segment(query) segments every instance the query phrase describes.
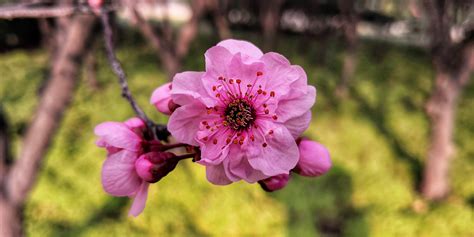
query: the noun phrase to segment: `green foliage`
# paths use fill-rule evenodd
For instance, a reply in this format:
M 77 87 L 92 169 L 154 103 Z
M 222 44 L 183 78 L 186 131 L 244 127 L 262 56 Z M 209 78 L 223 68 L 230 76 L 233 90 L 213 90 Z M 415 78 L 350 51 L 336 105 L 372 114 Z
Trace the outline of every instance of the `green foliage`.
M 427 55 L 415 49 L 397 47 L 374 42 L 365 42 L 359 47 L 358 64 L 348 98 L 342 100 L 335 97 L 334 92 L 340 72 L 343 53 L 337 43 L 331 42 L 324 45 L 295 37 L 281 38 L 278 51 L 287 56 L 293 63 L 302 65 L 308 74 L 309 82 L 318 87 L 318 101 L 314 109 L 314 119 L 306 135 L 325 144 L 331 152 L 334 167 L 326 176 L 315 179 L 294 176 L 285 190 L 269 194 L 262 191 L 258 186 L 239 183 L 223 187 L 210 185 L 205 178 L 204 167 L 185 161 L 174 172 L 152 187 L 145 212 L 137 219 L 126 217 L 130 202 L 127 198 L 110 197 L 103 193 L 100 182 L 100 168 L 106 152 L 94 146 L 93 128 L 96 124 L 108 120 L 120 121 L 132 116 L 132 111 L 120 95 L 120 89 L 102 54 L 97 52 L 100 67 L 97 76 L 100 86 L 100 90 L 94 90 L 85 83 L 81 83 L 44 163 L 43 170 L 26 209 L 27 236 L 335 236 L 472 236 L 474 219 L 474 147 L 471 139 L 474 135 L 473 86 L 467 89 L 460 103 L 456 133 L 457 154 L 452 167 L 452 194 L 445 202 L 432 204 L 422 202 L 417 191 L 426 152 L 429 124 L 422 111 L 431 87 L 433 75 Z M 43 52 L 18 51 L 0 55 L 0 100 L 9 117 L 15 147 L 19 147 L 19 138 L 33 113 L 46 70 L 47 60 Z M 158 67 L 159 63 L 148 47 L 130 46 L 120 50 L 119 55 L 130 78 L 131 90 L 147 113 L 159 122 L 166 122 L 166 117 L 159 115 L 147 101 L 153 89 L 165 81 L 165 73 Z M 185 70 L 203 70 L 203 51 L 214 43 L 203 38 L 193 43 L 191 54 L 185 61 Z M 240 38 L 246 38 L 258 44 L 260 39 L 257 35 L 241 34 Z M 326 57 L 322 62 L 320 56 L 324 49 Z

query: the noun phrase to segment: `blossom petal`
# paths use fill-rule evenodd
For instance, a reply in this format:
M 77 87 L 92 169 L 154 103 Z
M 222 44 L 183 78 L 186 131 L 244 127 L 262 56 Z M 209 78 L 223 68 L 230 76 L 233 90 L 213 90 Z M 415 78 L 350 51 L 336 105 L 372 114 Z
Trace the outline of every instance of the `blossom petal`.
M 219 46 L 215 46 L 208 49 L 205 53 L 205 61 L 206 67 L 205 65 L 207 75 L 212 78 L 216 78 L 223 75 L 226 75 L 228 66 L 233 56 L 226 48 Z
M 144 209 L 146 204 L 148 193 L 149 183 L 143 181 L 136 195 L 135 195 L 133 203 L 129 211 L 129 215 L 136 217 L 143 212 Z
M 312 118 L 312 114 L 310 109 L 309 111 L 308 111 L 302 115 L 294 118 L 292 118 L 283 123 L 284 125 L 290 132 L 295 139 L 299 137 L 309 126 Z
M 253 168 L 250 164 L 247 157 L 246 153 L 242 151 L 238 145 L 233 145 L 230 147 L 229 158 L 223 161 L 224 163 L 224 167 L 229 170 L 229 171 L 232 176 L 236 176 L 240 179 L 242 179 L 249 183 L 254 183 L 260 180 L 267 178 L 268 176 L 264 174 L 260 171 Z
M 214 132 L 210 132 L 207 128 L 202 128 L 197 134 L 197 141 L 199 142 L 201 151 L 201 159 L 198 163 L 205 165 L 214 165 L 222 162 L 222 161 L 228 154 L 229 149 L 228 148 L 229 144 L 227 144 L 226 140 L 231 134 L 230 130 L 218 129 Z M 205 126 L 204 124 L 200 126 Z
M 171 93 L 171 97 L 174 103 L 180 105 L 184 105 L 192 103 L 196 100 L 199 100 L 203 103 L 208 107 L 212 107 L 215 103 L 215 99 L 211 98 L 208 93 L 204 87 L 202 79 L 204 72 L 195 72 L 187 71 L 189 72 L 177 73 L 173 79 Z
M 285 57 L 277 53 L 271 52 L 266 54 L 260 59 L 265 65 L 265 72 L 263 76 L 264 88 L 267 92 L 274 91 L 277 98 L 278 98 L 291 92 L 290 85 L 301 77 L 300 71 L 296 70 L 289 62 Z
M 229 78 L 234 79 L 239 79 L 243 82 L 235 87 L 242 87 L 241 91 L 243 92 L 247 89 L 246 84 L 262 84 L 261 79 L 257 77 L 258 72 L 264 71 L 265 65 L 261 62 L 256 61 L 249 63 L 244 62 L 244 57 L 241 53 L 237 53 L 232 59 L 229 65 L 228 71 L 226 75 Z M 234 93 L 237 94 L 239 91 L 236 89 L 232 88 Z
M 97 136 L 101 137 L 102 139 L 101 141 L 106 143 L 111 146 L 126 149 L 132 151 L 138 151 L 140 148 L 141 138 L 131 130 L 124 123 L 116 122 L 105 122 L 100 124 L 95 127 L 94 132 Z
M 102 184 L 105 191 L 110 194 L 116 196 L 128 196 L 136 192 L 139 187 L 141 183 L 141 180 L 136 173 L 134 164 L 137 157 L 137 153 L 126 150 L 122 150 L 109 156 L 105 161 L 102 168 Z
M 309 111 L 314 104 L 316 99 L 316 91 L 315 87 L 311 86 L 307 86 L 307 92 L 299 97 L 294 97 L 286 99 L 280 100 L 278 104 L 277 108 L 275 112 L 278 116 L 278 122 L 285 122 L 292 118 L 298 117 Z
M 212 165 L 206 166 L 206 176 L 209 182 L 210 182 L 216 185 L 227 185 L 233 182 L 226 176 L 223 165 L 222 163 L 218 165 Z
M 167 83 L 162 85 L 154 90 L 150 99 L 150 104 L 154 105 L 158 111 L 164 114 L 168 115 L 172 114 L 169 108 L 169 103 L 171 100 L 171 83 Z
M 220 43 L 216 44 L 225 48 L 232 54 L 242 53 L 243 54 L 256 59 L 260 58 L 263 54 L 261 50 L 253 44 L 247 41 L 241 40 L 229 39 L 220 42 Z
M 259 121 L 258 125 L 262 132 L 255 132 L 255 142 L 248 143 L 249 162 L 251 166 L 268 176 L 272 176 L 282 174 L 288 174 L 291 169 L 295 167 L 299 158 L 299 154 L 297 145 L 291 133 L 282 125 L 272 124 L 271 122 Z M 267 133 L 263 133 L 263 131 L 269 131 L 269 129 L 273 131 L 271 135 Z
M 199 145 L 195 138 L 198 131 L 200 122 L 208 116 L 206 108 L 204 105 L 196 101 L 195 103 L 182 106 L 175 110 L 173 114 L 170 117 L 168 124 L 168 130 L 177 141 L 191 145 L 197 146 Z
M 125 121 L 124 124 L 130 128 L 130 129 L 139 128 L 145 128 L 146 125 L 145 125 L 144 121 L 137 117 L 133 117 Z

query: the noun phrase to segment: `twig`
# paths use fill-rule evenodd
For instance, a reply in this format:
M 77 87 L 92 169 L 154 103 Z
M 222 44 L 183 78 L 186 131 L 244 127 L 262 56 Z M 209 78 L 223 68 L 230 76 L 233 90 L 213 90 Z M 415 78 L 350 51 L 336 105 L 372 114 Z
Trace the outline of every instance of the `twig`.
M 17 5 L 0 7 L 0 19 L 28 18 L 52 18 L 69 16 L 75 14 L 94 14 L 90 7 L 86 5 L 76 6 L 67 6 L 47 7 L 43 6 L 39 7 L 33 7 L 23 4 Z M 115 7 L 108 7 L 105 11 L 109 12 L 115 10 Z
M 104 30 L 104 38 L 107 56 L 110 64 L 114 72 L 117 76 L 122 89 L 122 96 L 127 100 L 138 117 L 144 121 L 152 133 L 153 137 L 157 138 L 161 140 L 166 140 L 169 135 L 166 126 L 162 125 L 158 125 L 153 122 L 145 113 L 139 106 L 134 99 L 129 89 L 126 75 L 121 65 L 121 64 L 117 58 L 113 47 L 112 36 L 113 35 L 110 23 L 109 17 L 106 11 L 101 11 L 101 19 Z

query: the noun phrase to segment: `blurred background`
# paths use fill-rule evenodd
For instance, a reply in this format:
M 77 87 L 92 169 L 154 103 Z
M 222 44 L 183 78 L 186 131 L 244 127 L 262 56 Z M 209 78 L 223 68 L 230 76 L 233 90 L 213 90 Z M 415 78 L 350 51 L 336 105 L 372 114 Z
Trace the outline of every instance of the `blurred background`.
M 102 189 L 99 172 L 106 153 L 94 145 L 93 126 L 104 121 L 122 121 L 134 115 L 128 103 L 121 97 L 119 84 L 108 63 L 104 50 L 101 25 L 84 1 L 0 1 L 0 104 L 0 209 L 4 214 L 11 205 L 18 218 L 23 215 L 23 231 L 26 236 L 468 236 L 474 236 L 474 87 L 472 81 L 474 66 L 473 34 L 474 28 L 474 0 L 341 0 L 337 1 L 321 0 L 180 0 L 114 1 L 104 3 L 114 23 L 117 53 L 129 78 L 130 89 L 145 112 L 157 122 L 166 123 L 167 118 L 157 112 L 148 102 L 153 89 L 166 82 L 178 71 L 202 71 L 204 67 L 204 51 L 224 38 L 246 39 L 265 50 L 279 52 L 306 70 L 310 84 L 317 86 L 318 94 L 311 125 L 305 135 L 326 145 L 331 153 L 334 167 L 325 176 L 311 179 L 294 175 L 285 189 L 267 194 L 258 185 L 241 182 L 222 187 L 212 185 L 206 181 L 204 167 L 187 161 L 160 182 L 152 186 L 145 211 L 137 218 L 127 217 L 130 199 L 108 196 Z M 31 15 L 30 11 L 47 9 L 74 10 L 61 16 Z M 26 187 L 17 192 L 20 201 L 10 205 L 7 199 L 8 183 L 13 187 Z M 22 17 L 8 17 L 13 11 Z M 6 215 L 0 215 L 6 228 Z M 30 180 L 30 184 L 22 186 L 24 180 Z

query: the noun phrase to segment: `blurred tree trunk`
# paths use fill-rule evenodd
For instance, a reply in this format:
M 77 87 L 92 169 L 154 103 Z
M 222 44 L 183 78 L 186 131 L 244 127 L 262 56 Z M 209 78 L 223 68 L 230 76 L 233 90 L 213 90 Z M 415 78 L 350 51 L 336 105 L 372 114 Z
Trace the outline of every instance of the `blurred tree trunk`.
M 355 71 L 356 66 L 357 62 L 357 44 L 358 40 L 357 33 L 357 21 L 358 23 L 357 14 L 355 8 L 355 0 L 339 0 L 338 3 L 341 15 L 342 21 L 342 27 L 344 38 L 345 44 L 345 48 L 342 71 L 340 81 L 337 87 L 336 91 L 336 95 L 343 97 L 347 94 L 347 89 Z
M 286 0 L 275 0 L 271 1 L 265 0 L 260 0 L 260 21 L 263 33 L 264 43 L 264 47 L 267 51 L 272 49 L 276 46 L 278 27 L 279 29 L 281 14 L 281 9 L 285 1 Z
M 198 33 L 198 28 L 200 20 L 207 11 L 211 11 L 220 37 L 225 38 L 230 36 L 230 32 L 224 14 L 220 11 L 218 0 L 195 0 L 191 1 L 192 16 L 190 20 L 184 24 L 175 36 L 166 14 L 164 20 L 160 23 L 156 29 L 145 19 L 142 16 L 137 9 L 137 2 L 129 0 L 124 0 L 125 4 L 131 13 L 132 19 L 140 30 L 143 35 L 154 49 L 159 57 L 170 81 L 179 70 L 180 70 L 183 58 L 187 55 L 191 43 L 196 37 Z M 161 0 L 164 5 L 167 6 L 167 0 Z
M 51 74 L 46 87 L 42 94 L 34 117 L 26 132 L 18 159 L 8 167 L 8 172 L 4 172 L 0 173 L 2 182 L 0 188 L 0 236 L 11 236 L 15 237 L 24 235 L 22 228 L 23 210 L 24 205 L 29 193 L 34 185 L 44 157 L 48 147 L 61 121 L 62 116 L 71 101 L 78 79 L 81 65 L 84 56 L 88 48 L 87 40 L 89 37 L 94 20 L 93 16 L 80 15 L 68 20 L 64 19 L 62 24 L 57 27 L 67 27 L 62 30 L 56 31 L 56 34 L 63 34 L 65 35 L 57 38 L 65 39 L 57 49 L 55 55 L 51 55 L 54 61 L 52 65 Z
M 444 198 L 449 193 L 449 174 L 450 162 L 454 153 L 453 137 L 457 104 L 458 99 L 463 89 L 469 81 L 473 67 L 474 55 L 472 31 L 462 43 L 453 43 L 449 34 L 453 18 L 452 13 L 455 7 L 450 0 L 425 0 L 424 5 L 430 21 L 430 30 L 433 65 L 436 73 L 436 77 L 432 94 L 426 105 L 427 113 L 431 123 L 431 131 L 427 162 L 425 167 L 423 180 L 421 190 L 424 197 L 431 200 L 436 200 Z
M 231 34 L 226 16 L 226 10 L 228 2 L 227 0 L 207 0 L 208 2 L 208 8 L 212 15 L 216 29 L 220 39 L 226 39 L 231 37 Z

